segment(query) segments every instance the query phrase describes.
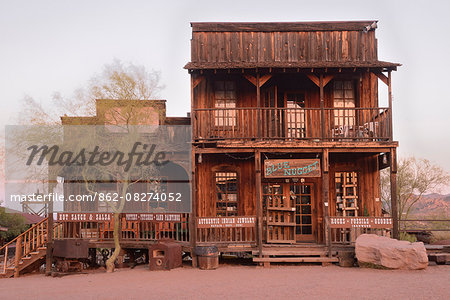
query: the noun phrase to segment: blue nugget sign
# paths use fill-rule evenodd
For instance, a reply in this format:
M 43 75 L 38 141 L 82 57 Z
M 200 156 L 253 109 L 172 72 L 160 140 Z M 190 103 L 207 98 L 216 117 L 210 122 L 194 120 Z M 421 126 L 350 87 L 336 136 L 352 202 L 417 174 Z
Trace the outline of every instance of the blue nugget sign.
M 320 163 L 320 159 L 277 159 L 275 160 L 267 160 L 264 162 L 265 176 L 267 178 L 281 178 L 304 177 L 321 177 Z

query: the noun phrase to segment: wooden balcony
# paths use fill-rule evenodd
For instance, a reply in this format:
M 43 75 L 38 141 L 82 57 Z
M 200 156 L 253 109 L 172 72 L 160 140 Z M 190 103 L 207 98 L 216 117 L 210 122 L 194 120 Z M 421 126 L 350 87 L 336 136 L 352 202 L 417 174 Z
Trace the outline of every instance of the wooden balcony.
M 258 108 L 214 108 L 210 109 L 194 109 L 193 114 L 193 138 L 195 142 L 204 142 L 224 140 L 272 140 L 295 141 L 303 140 L 326 141 L 351 141 L 355 142 L 380 141 L 392 141 L 391 112 L 390 108 Z

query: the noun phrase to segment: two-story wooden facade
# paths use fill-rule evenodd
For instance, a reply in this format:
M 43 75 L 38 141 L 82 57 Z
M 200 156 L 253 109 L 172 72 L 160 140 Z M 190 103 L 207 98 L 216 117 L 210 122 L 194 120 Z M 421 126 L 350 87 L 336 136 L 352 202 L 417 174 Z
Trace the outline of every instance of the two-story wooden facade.
M 262 257 L 263 248 L 283 244 L 292 248 L 303 245 L 328 245 L 350 239 L 352 232 L 332 229 L 333 217 L 381 217 L 380 170 L 395 162 L 397 142 L 393 141 L 392 122 L 391 72 L 396 70 L 400 64 L 380 61 L 377 56 L 376 21 L 349 22 L 241 23 L 192 23 L 191 60 L 185 67 L 191 75 L 191 121 L 193 133 L 193 206 L 194 246 L 216 244 L 221 250 L 235 252 L 252 250 Z M 389 86 L 388 105 L 379 107 L 378 83 Z M 396 169 L 391 167 L 392 188 L 395 193 Z M 399 227 L 394 219 L 394 236 Z
M 63 125 L 82 125 L 131 124 L 123 118 L 131 106 L 144 115 L 137 124 L 164 125 L 192 125 L 191 197 L 192 212 L 172 214 L 169 207 L 149 213 L 122 214 L 118 220 L 120 245 L 133 256 L 134 249 L 144 249 L 160 240 L 171 239 L 181 244 L 185 252 L 190 252 L 196 265 L 195 246 L 218 246 L 220 252 L 252 252 L 254 262 L 336 262 L 335 253 L 344 245 L 351 245 L 359 233 L 370 232 L 398 237 L 397 202 L 391 201 L 393 219 L 382 215 L 380 188 L 380 170 L 390 167 L 391 196 L 396 194 L 396 151 L 399 144 L 393 140 L 391 74 L 400 64 L 377 60 L 376 21 L 342 22 L 246 23 L 192 23 L 191 60 L 186 66 L 191 78 L 191 119 L 165 117 L 165 101 L 97 100 L 97 117 L 62 117 Z M 115 225 L 111 215 L 98 207 L 83 214 L 62 214 L 64 218 L 46 218 L 13 241 L 25 257 L 31 255 L 33 262 L 47 257 L 47 265 L 51 267 L 52 239 L 87 239 L 91 249 L 114 247 L 112 231 Z M 378 84 L 386 84 L 388 90 L 387 105 L 379 105 Z M 8 265 L 5 261 L 2 274 L 10 276 L 20 269 L 17 262 Z M 7 256 L 7 245 L 0 249 Z

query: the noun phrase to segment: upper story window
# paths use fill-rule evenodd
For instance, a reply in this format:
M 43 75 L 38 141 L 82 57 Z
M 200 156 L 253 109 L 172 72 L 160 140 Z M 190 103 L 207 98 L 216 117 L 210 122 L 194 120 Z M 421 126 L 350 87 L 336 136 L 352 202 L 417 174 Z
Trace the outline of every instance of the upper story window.
M 233 81 L 215 81 L 215 100 L 214 104 L 215 106 L 215 126 L 228 127 L 232 127 L 236 126 L 236 104 L 237 100 L 236 93 L 236 83 Z
M 335 80 L 333 88 L 334 108 L 334 120 L 335 126 L 353 126 L 355 123 L 355 111 L 354 109 L 356 106 L 355 94 L 353 81 L 349 80 Z
M 215 175 L 216 197 L 216 216 L 220 217 L 231 216 L 238 216 L 238 198 L 237 177 L 237 173 L 224 171 L 225 172 L 216 172 Z
M 303 138 L 306 136 L 306 132 L 305 111 L 304 112 L 305 104 L 305 98 L 304 93 L 286 93 L 286 114 L 287 136 L 291 138 Z

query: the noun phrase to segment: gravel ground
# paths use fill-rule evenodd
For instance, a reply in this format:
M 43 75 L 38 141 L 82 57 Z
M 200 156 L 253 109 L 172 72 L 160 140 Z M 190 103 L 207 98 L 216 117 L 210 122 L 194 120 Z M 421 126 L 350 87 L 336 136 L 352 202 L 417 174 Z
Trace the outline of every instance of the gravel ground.
M 0 279 L 0 299 L 166 299 L 330 299 L 450 299 L 450 265 L 432 266 L 425 270 L 413 271 L 354 268 L 343 268 L 336 266 L 309 266 L 273 265 L 269 268 L 251 266 L 221 265 L 219 269 L 210 271 L 195 269 L 187 266 L 169 271 L 150 271 L 143 266 L 139 266 L 134 269 L 120 269 L 111 274 L 100 271 L 54 278 L 38 274 L 27 275 L 17 279 Z

